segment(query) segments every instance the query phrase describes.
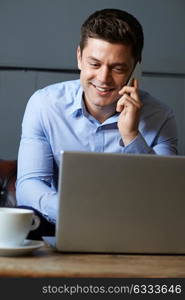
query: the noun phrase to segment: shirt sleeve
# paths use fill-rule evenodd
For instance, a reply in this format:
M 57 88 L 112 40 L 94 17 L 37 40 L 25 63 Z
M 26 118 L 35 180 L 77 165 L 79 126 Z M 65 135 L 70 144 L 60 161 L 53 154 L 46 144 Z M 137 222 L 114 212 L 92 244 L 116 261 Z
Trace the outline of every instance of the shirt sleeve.
M 42 106 L 43 100 L 39 91 L 38 91 L 29 100 L 24 116 L 22 126 L 22 133 L 18 156 L 18 172 L 16 186 L 16 194 L 18 205 L 25 205 L 33 207 L 39 211 L 50 221 L 55 223 L 56 219 L 57 201 L 57 191 L 53 183 L 54 167 L 53 156 L 50 144 L 49 144 L 44 132 L 43 120 L 42 118 L 43 108 Z
M 140 132 L 134 140 L 126 146 L 125 147 L 122 140 L 120 141 L 120 145 L 122 145 L 123 149 L 122 148 L 123 153 L 151 154 L 164 155 L 177 155 L 178 151 L 177 150 L 177 133 L 176 122 L 172 111 L 170 111 L 167 117 L 162 120 L 158 119 L 155 122 L 152 130 L 148 130 L 147 134 L 142 134 L 142 132 Z M 151 119 L 151 123 L 153 122 Z

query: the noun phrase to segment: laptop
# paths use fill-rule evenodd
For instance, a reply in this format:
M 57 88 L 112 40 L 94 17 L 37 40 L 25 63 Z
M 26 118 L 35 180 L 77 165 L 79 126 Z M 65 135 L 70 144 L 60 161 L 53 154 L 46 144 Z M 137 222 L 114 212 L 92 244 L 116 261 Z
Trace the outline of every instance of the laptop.
M 58 214 L 56 224 L 56 237 L 43 237 L 47 242 L 53 244 L 58 251 L 67 252 L 109 253 L 174 254 L 185 254 L 185 156 L 170 156 L 123 154 L 63 151 L 61 155 L 59 181 L 59 191 Z

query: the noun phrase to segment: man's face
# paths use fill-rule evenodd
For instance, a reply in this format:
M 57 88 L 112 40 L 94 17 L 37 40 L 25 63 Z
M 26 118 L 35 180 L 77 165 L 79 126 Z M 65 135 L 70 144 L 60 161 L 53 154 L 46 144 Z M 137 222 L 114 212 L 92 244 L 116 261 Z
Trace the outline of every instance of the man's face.
M 118 93 L 121 88 L 126 84 L 131 73 L 134 67 L 135 61 L 133 56 L 131 50 L 130 46 L 121 44 L 113 44 L 103 40 L 93 38 L 89 38 L 87 44 L 81 54 L 80 48 L 78 48 L 77 53 L 78 66 L 81 71 L 80 80 L 84 91 L 85 101 L 87 105 L 91 107 L 93 106 L 97 108 L 100 107 L 110 107 L 114 106 L 119 98 L 120 97 Z

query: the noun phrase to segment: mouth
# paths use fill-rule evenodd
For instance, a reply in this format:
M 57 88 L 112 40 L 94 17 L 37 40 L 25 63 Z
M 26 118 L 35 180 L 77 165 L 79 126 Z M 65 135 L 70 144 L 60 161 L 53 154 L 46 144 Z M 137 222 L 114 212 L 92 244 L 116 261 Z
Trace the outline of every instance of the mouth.
M 98 86 L 92 83 L 90 84 L 95 88 L 98 93 L 99 94 L 103 96 L 104 95 L 110 95 L 114 89 L 115 88 L 109 87 L 104 87 Z

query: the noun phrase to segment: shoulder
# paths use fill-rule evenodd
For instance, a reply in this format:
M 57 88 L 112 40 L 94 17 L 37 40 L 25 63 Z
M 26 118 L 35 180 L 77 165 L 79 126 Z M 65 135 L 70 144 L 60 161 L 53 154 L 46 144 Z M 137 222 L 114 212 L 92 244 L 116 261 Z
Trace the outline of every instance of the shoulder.
M 149 93 L 143 90 L 140 90 L 140 94 L 141 100 L 143 104 L 142 113 L 143 117 L 147 117 L 149 115 L 160 115 L 164 117 L 166 114 L 166 116 L 173 115 L 173 109 L 169 106 L 160 100 L 154 97 Z
M 28 102 L 25 111 L 23 121 L 38 120 L 47 120 L 55 118 L 57 114 L 63 116 L 74 104 L 81 86 L 79 80 L 74 80 L 72 81 L 68 81 L 54 84 L 41 89 L 36 91 L 31 97 Z
M 73 81 L 68 81 L 57 83 L 50 85 L 38 90 L 33 94 L 29 100 L 29 105 L 32 105 L 37 104 L 37 106 L 40 106 L 45 107 L 50 106 L 50 107 L 58 103 L 60 103 L 60 105 L 69 105 L 71 101 L 73 101 L 75 98 L 80 88 L 80 81 L 78 80 L 71 80 Z
M 46 87 L 42 89 L 38 90 L 32 95 L 27 104 L 23 119 L 24 130 L 28 125 L 28 127 L 32 126 L 36 126 L 36 124 L 42 124 L 43 127 L 48 128 L 48 122 L 53 122 L 58 117 L 63 118 L 68 110 L 72 106 L 76 99 L 78 92 L 80 89 L 80 80 L 75 80 L 73 81 L 68 81 L 54 84 Z

